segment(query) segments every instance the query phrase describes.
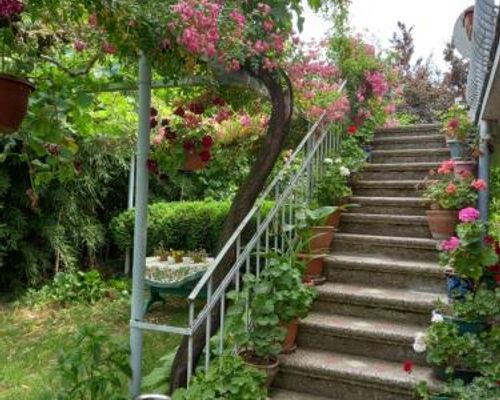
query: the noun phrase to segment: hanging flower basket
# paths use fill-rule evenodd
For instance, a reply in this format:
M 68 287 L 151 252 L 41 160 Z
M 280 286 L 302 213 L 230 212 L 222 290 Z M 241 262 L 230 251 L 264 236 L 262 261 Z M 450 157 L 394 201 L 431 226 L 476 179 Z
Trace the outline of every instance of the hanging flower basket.
M 199 154 L 187 151 L 185 151 L 185 161 L 183 167 L 180 169 L 183 171 L 189 171 L 187 172 L 197 171 L 206 168 L 208 161 L 204 161 Z
M 28 100 L 29 96 L 35 89 L 34 85 L 24 79 L 5 74 L 0 74 L 0 133 L 11 133 L 18 130 L 26 114 L 28 105 Z

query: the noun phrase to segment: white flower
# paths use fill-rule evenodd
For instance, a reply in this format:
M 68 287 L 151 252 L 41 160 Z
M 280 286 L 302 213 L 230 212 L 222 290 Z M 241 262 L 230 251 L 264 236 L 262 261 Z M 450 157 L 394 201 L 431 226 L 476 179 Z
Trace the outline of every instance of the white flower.
M 336 158 L 335 160 L 335 164 L 341 164 L 342 163 L 342 159 L 340 158 Z
M 325 158 L 324 161 L 325 164 L 329 165 L 333 164 L 333 160 L 330 158 Z
M 348 176 L 350 175 L 350 171 L 347 167 L 343 166 L 342 165 L 339 169 L 340 174 L 343 176 Z
M 434 310 L 432 311 L 432 315 L 431 322 L 434 323 L 439 323 L 444 321 L 443 315 Z
M 413 345 L 414 352 L 421 353 L 426 351 L 425 334 L 421 332 L 418 332 L 415 337 Z

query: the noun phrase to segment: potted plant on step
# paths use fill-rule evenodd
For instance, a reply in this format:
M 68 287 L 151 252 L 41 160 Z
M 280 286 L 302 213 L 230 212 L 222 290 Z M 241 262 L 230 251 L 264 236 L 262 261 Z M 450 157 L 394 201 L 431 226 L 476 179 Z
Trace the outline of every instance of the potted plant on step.
M 447 239 L 454 234 L 455 227 L 458 222 L 458 210 L 467 207 L 473 206 L 477 200 L 477 192 L 486 189 L 486 183 L 479 179 L 475 179 L 471 176 L 456 177 L 453 173 L 453 165 L 448 161 L 444 161 L 436 171 L 432 171 L 431 175 L 422 183 L 424 197 L 431 203 L 431 209 L 427 211 L 427 220 L 433 238 L 438 239 Z
M 24 9 L 24 5 L 21 1 L 15 0 L 5 0 L 0 3 L 0 111 L 0 133 L 12 133 L 18 130 L 27 112 L 29 95 L 36 88 L 26 78 L 17 76 L 20 70 L 26 69 L 15 50 L 17 37 L 17 25 Z
M 342 158 L 324 158 L 324 171 L 322 176 L 318 179 L 313 196 L 313 203 L 318 207 L 335 206 L 334 211 L 327 217 L 325 224 L 337 228 L 340 223 L 341 213 L 354 205 L 346 204 L 348 197 L 352 196 L 352 191 L 348 184 L 348 180 L 351 174 L 350 170 L 342 164 Z
M 283 342 L 286 336 L 286 331 L 280 324 L 280 320 L 276 308 L 276 299 L 273 292 L 274 287 L 268 279 L 259 279 L 251 274 L 246 274 L 243 279 L 243 289 L 239 292 L 235 291 L 228 293 L 228 298 L 234 302 L 228 311 L 227 330 L 229 337 L 238 349 L 239 354 L 246 363 L 266 373 L 265 387 L 270 387 L 279 369 L 279 362 L 277 355 L 283 350 Z
M 296 347 L 295 343 L 300 319 L 305 317 L 308 313 L 317 294 L 315 289 L 305 284 L 302 279 L 302 272 L 300 268 L 300 264 L 295 261 L 295 257 L 285 256 L 276 253 L 272 253 L 268 258 L 269 262 L 265 269 L 261 274 L 260 279 L 269 281 L 274 287 L 275 306 L 276 312 L 282 325 L 286 327 L 287 331 L 287 335 L 284 342 L 283 353 L 288 354 L 294 351 Z
M 293 230 L 297 233 L 298 241 L 295 251 L 301 261 L 305 263 L 304 274 L 304 280 L 314 282 L 314 284 L 322 284 L 325 280 L 322 274 L 324 260 L 326 253 L 331 246 L 333 240 L 335 228 L 324 223 L 336 208 L 331 206 L 317 208 L 312 210 L 304 207 L 300 207 L 296 210 L 295 217 L 295 224 L 287 226 L 287 229 Z
M 449 147 L 452 159 L 460 161 L 465 161 L 470 159 L 470 143 L 474 130 L 473 125 L 467 114 L 467 110 L 463 107 L 459 105 L 453 105 L 442 117 L 442 122 L 443 126 L 442 131 L 446 137 L 447 146 Z
M 483 238 L 486 233 L 486 227 L 479 219 L 479 211 L 473 208 L 464 208 L 459 213 L 459 219 L 461 223 L 457 227 L 457 236 L 453 236 L 449 239 L 441 243 L 440 247 L 441 251 L 439 258 L 440 263 L 443 267 L 447 268 L 449 277 L 454 277 L 465 283 L 461 286 L 456 286 L 452 292 L 450 289 L 448 294 L 451 299 L 461 299 L 469 289 L 475 288 L 479 284 L 480 280 L 487 272 L 489 267 L 495 265 L 498 261 L 498 257 L 492 245 L 484 242 Z

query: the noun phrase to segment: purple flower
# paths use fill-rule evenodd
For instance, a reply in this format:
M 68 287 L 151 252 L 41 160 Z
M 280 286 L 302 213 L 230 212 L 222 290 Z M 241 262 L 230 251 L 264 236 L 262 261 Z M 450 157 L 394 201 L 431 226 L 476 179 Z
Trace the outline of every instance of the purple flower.
M 448 252 L 451 252 L 458 248 L 460 245 L 460 240 L 456 237 L 454 236 L 449 239 L 442 242 L 440 246 L 441 250 Z
M 459 216 L 459 220 L 464 223 L 477 221 L 478 220 L 480 216 L 480 212 L 476 209 L 471 207 L 469 207 L 461 210 L 460 209 Z

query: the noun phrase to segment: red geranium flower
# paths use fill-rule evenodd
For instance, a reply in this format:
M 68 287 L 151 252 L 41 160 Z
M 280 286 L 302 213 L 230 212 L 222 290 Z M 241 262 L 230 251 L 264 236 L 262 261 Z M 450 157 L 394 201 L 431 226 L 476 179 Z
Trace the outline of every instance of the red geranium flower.
M 150 107 L 150 115 L 151 117 L 155 117 L 158 116 L 158 110 L 154 107 Z
M 157 173 L 158 171 L 158 165 L 156 161 L 149 159 L 147 161 L 147 168 L 150 173 Z
M 213 145 L 214 142 L 212 137 L 208 135 L 207 135 L 202 138 L 202 146 L 206 149 L 210 149 Z
M 203 162 L 207 162 L 211 160 L 211 155 L 210 151 L 206 150 L 204 150 L 199 153 L 200 158 Z
M 185 151 L 192 153 L 194 151 L 195 147 L 195 143 L 191 140 L 186 140 L 185 142 L 184 140 L 183 147 Z
M 203 114 L 204 110 L 205 112 L 205 107 L 200 103 L 192 103 L 188 104 L 188 109 L 193 113 L 199 115 Z
M 413 370 L 414 364 L 412 360 L 405 360 L 403 363 L 403 369 L 405 373 L 411 374 Z
M 356 125 L 350 125 L 347 130 L 350 135 L 354 135 L 357 131 L 358 129 Z
M 175 111 L 174 110 L 174 114 L 180 117 L 184 117 L 185 115 L 185 110 L 181 107 L 177 107 Z
M 221 107 L 225 105 L 226 104 L 225 100 L 219 97 L 216 97 L 216 98 L 212 100 L 212 104 L 216 106 L 220 106 Z

